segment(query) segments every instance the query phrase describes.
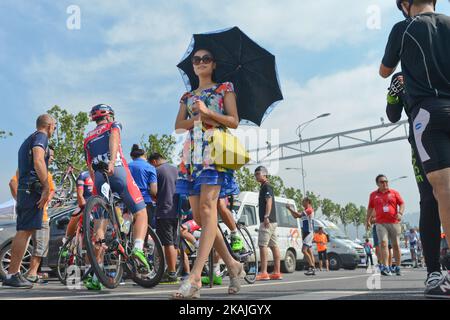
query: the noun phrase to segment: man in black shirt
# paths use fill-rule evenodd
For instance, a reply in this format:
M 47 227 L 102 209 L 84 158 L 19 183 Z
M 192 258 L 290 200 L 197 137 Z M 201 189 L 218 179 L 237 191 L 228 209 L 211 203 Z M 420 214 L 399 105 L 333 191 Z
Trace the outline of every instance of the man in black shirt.
M 19 173 L 16 210 L 17 218 L 16 228 L 17 232 L 12 243 L 11 256 L 11 260 L 7 276 L 3 283 L 4 287 L 30 289 L 34 286 L 22 276 L 20 272 L 21 263 L 28 245 L 28 240 L 35 230 L 41 230 L 43 221 L 43 212 L 50 196 L 50 190 L 48 180 L 48 153 L 49 155 L 48 141 L 54 133 L 56 126 L 55 120 L 49 114 L 45 114 L 38 117 L 36 124 L 37 130 L 24 141 L 19 150 L 18 155 L 18 169 Z
M 260 248 L 260 253 L 261 267 L 260 274 L 257 275 L 257 280 L 281 280 L 282 278 L 280 270 L 280 253 L 277 242 L 277 236 L 276 231 L 277 227 L 275 201 L 274 192 L 268 181 L 268 172 L 266 168 L 260 165 L 255 171 L 255 178 L 261 185 L 259 196 L 259 218 L 261 223 L 260 225 L 258 237 L 258 244 Z M 268 260 L 267 247 L 270 247 L 272 251 L 274 260 L 274 272 L 270 276 L 267 272 L 267 266 Z
M 405 87 L 410 99 L 411 113 L 415 143 L 425 172 L 429 181 L 433 188 L 433 192 L 438 203 L 440 219 L 446 233 L 450 232 L 450 69 L 448 59 L 450 55 L 450 17 L 434 12 L 436 0 L 397 0 L 397 5 L 408 18 L 394 26 L 390 34 L 380 69 L 380 75 L 385 78 L 391 76 L 400 60 L 404 77 Z M 448 297 L 450 293 L 450 288 L 446 286 L 439 286 L 443 295 Z

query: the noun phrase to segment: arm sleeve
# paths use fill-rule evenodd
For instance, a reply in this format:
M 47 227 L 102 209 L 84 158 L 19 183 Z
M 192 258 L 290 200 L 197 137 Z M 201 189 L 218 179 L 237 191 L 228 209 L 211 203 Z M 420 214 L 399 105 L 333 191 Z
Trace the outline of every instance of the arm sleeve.
M 374 207 L 374 203 L 372 195 L 371 195 L 369 199 L 368 207 L 369 209 L 373 209 Z
M 401 196 L 398 192 L 396 192 L 396 196 L 398 204 L 399 205 L 403 205 L 404 203 L 404 201 Z
M 405 28 L 406 21 L 403 21 L 396 24 L 391 31 L 388 40 L 385 50 L 385 53 L 381 63 L 388 68 L 395 68 L 398 64 L 400 60 L 401 47 L 402 43 L 402 39 Z
M 39 132 L 34 137 L 31 144 L 31 148 L 40 147 L 44 149 L 44 151 L 46 151 L 48 147 L 48 140 L 47 136 L 43 133 Z
M 395 123 L 399 121 L 401 118 L 403 108 L 403 104 L 401 102 L 396 104 L 391 104 L 387 103 L 386 108 L 386 114 L 388 118 L 391 123 Z
M 118 122 L 114 122 L 111 127 L 111 131 L 118 130 L 120 135 L 121 132 L 122 130 L 122 125 Z
M 271 186 L 270 185 L 266 185 L 264 190 L 264 195 L 266 199 L 271 198 L 273 198 L 273 190 Z
M 157 174 L 155 168 L 151 167 L 150 166 L 148 173 L 149 175 L 148 180 L 148 184 L 155 183 L 157 183 Z

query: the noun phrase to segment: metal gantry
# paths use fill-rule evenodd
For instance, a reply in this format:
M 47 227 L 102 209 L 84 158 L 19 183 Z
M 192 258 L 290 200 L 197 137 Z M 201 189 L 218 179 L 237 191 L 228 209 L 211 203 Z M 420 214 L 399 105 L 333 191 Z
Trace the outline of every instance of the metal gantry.
M 345 150 L 375 145 L 407 139 L 409 130 L 408 121 L 404 120 L 393 124 L 384 124 L 347 131 L 305 139 L 300 138 L 299 140 L 289 142 L 276 145 L 268 145 L 267 147 L 250 150 L 251 155 L 254 163 L 262 163 L 279 160 L 285 160 Z

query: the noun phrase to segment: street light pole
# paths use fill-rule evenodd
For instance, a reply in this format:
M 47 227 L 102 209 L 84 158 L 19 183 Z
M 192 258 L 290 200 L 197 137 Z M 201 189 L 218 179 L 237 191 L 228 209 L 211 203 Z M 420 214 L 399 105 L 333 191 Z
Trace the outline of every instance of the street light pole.
M 302 182 L 303 192 L 303 196 L 306 197 L 305 176 L 302 147 L 302 133 L 305 128 L 310 124 L 316 120 L 322 118 L 332 115 L 329 113 L 324 113 L 310 120 L 303 123 L 302 123 L 298 126 L 296 131 L 299 138 L 300 153 L 301 165 Z

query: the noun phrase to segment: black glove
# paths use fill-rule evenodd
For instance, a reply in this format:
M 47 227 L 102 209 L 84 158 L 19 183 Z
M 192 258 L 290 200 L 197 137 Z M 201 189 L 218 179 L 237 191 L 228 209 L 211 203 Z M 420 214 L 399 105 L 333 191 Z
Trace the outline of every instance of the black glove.
M 392 82 L 389 88 L 388 87 L 389 93 L 389 95 L 395 97 L 399 95 L 399 93 L 403 93 L 404 91 L 404 86 L 400 81 L 398 77 L 392 81 Z

